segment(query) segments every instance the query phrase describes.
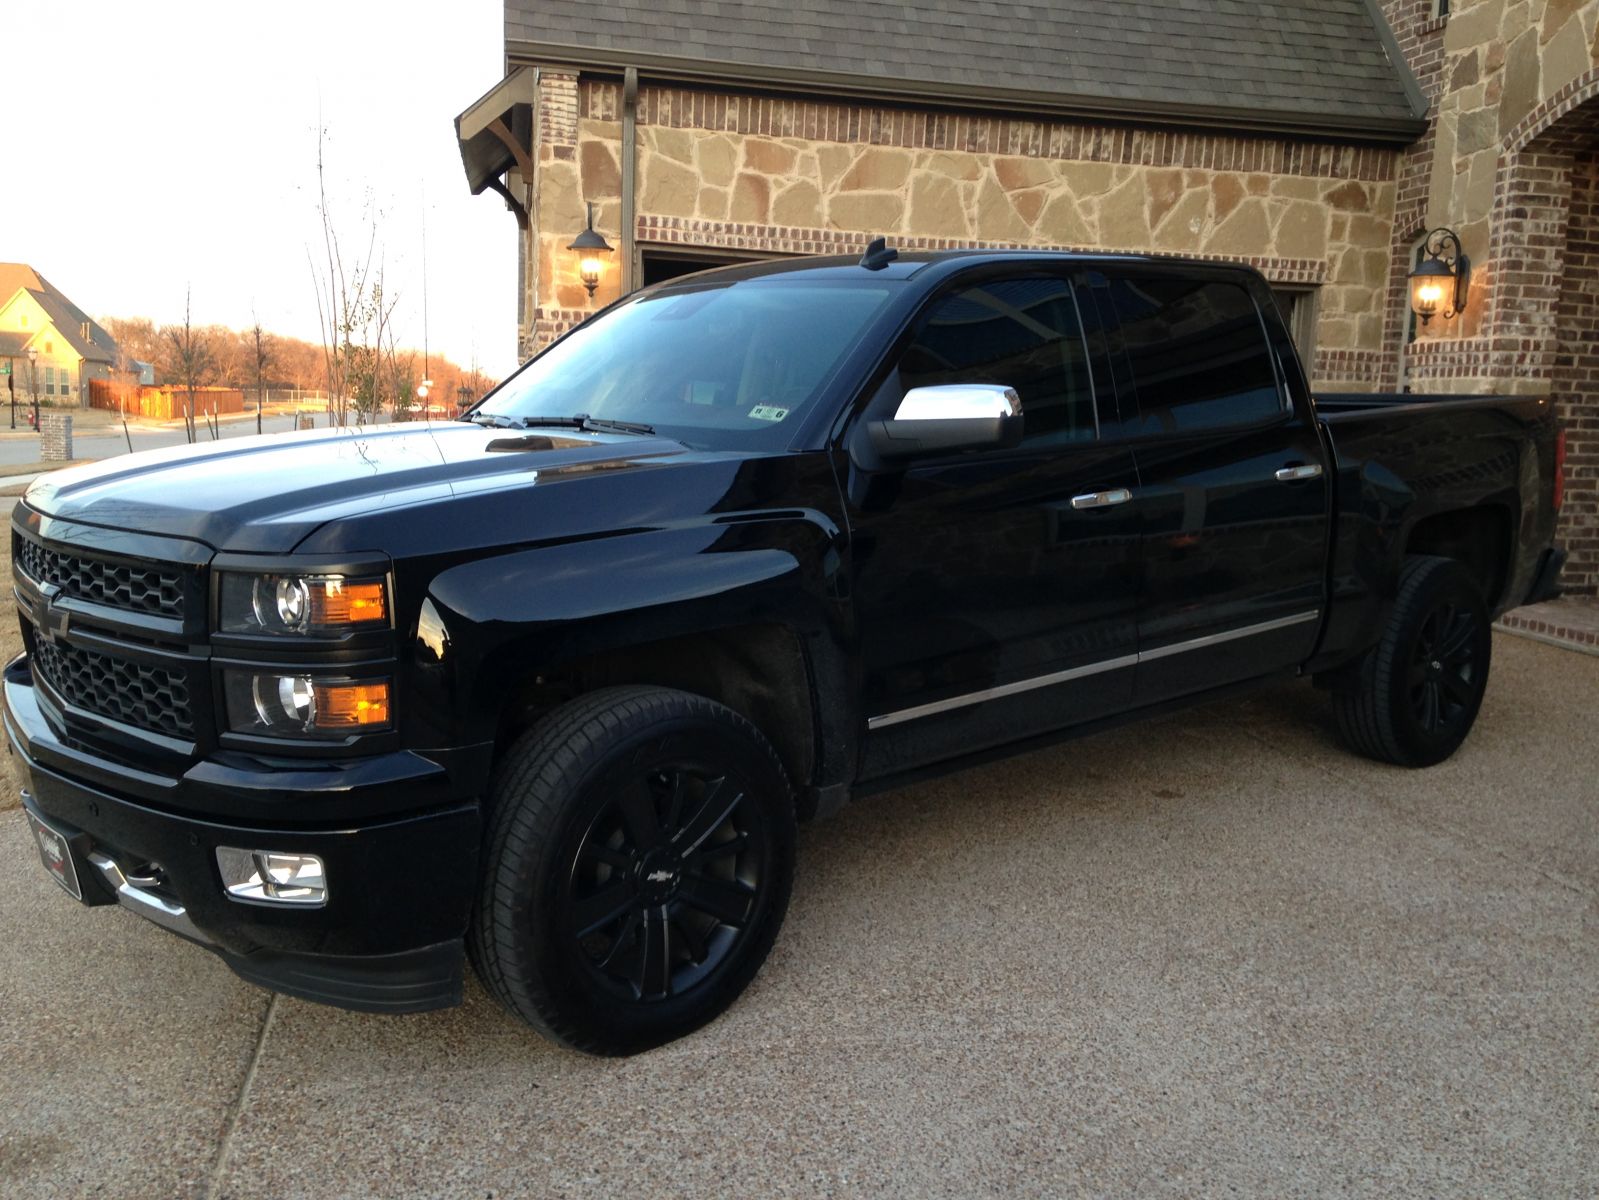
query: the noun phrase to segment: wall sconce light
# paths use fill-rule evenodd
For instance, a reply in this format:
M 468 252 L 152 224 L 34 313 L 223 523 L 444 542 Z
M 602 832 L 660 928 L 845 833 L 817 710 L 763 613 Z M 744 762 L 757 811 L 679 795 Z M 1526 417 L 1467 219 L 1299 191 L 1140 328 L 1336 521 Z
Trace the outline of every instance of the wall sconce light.
M 1469 292 L 1470 264 L 1457 235 L 1447 228 L 1439 228 L 1428 234 L 1424 246 L 1426 257 L 1409 275 L 1411 308 L 1425 326 L 1438 313 L 1448 320 L 1465 311 Z
M 594 203 L 588 203 L 588 225 L 567 248 L 580 254 L 580 277 L 591 299 L 594 295 L 607 257 L 613 249 L 593 227 Z

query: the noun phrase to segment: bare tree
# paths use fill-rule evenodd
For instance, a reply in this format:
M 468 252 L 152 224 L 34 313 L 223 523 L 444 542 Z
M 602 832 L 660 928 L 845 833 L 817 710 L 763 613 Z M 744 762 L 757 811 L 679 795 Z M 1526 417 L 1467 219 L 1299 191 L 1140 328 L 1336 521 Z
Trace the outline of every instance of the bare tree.
M 186 392 L 185 423 L 187 440 L 191 443 L 196 442 L 196 390 L 208 376 L 213 366 L 212 351 L 202 331 L 194 328 L 191 323 L 190 302 L 190 289 L 186 288 L 185 317 L 182 326 L 167 326 L 161 331 L 170 348 L 173 367 Z M 217 431 L 207 423 L 215 438 Z
M 258 435 L 262 433 L 262 413 L 264 405 L 265 377 L 268 367 L 273 365 L 275 353 L 272 336 L 264 332 L 258 317 L 254 317 L 254 323 L 246 335 L 253 349 L 254 376 L 257 394 L 257 402 L 256 406 Z
M 384 287 L 384 269 L 378 249 L 378 216 L 368 196 L 364 251 L 346 256 L 328 200 L 324 151 L 327 138 L 325 128 L 319 128 L 317 153 L 318 209 L 322 227 L 322 252 L 320 262 L 308 246 L 307 255 L 314 282 L 323 351 L 330 418 L 336 425 L 348 424 L 352 403 L 359 419 L 381 407 L 383 389 L 381 360 L 387 328 L 396 300 Z

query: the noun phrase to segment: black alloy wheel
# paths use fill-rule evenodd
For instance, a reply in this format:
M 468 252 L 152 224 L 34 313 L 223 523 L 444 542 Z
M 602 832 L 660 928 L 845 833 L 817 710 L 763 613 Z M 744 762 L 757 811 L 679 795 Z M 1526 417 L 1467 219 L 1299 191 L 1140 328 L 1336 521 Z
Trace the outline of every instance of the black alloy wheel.
M 1448 599 L 1442 599 L 1426 614 L 1417 638 L 1407 680 L 1412 714 L 1420 728 L 1430 736 L 1439 737 L 1473 711 L 1480 695 L 1475 680 L 1477 646 L 1480 640 L 1478 614 Z
M 704 697 L 659 687 L 625 687 L 593 692 L 547 715 L 505 751 L 487 799 L 484 877 L 467 940 L 472 959 L 489 990 L 511 1011 L 554 1040 L 593 1053 L 626 1054 L 654 1047 L 704 1025 L 735 1001 L 766 958 L 785 913 L 792 879 L 795 832 L 793 796 L 783 766 L 768 741 L 744 717 Z
M 1459 561 L 1437 556 L 1412 556 L 1404 564 L 1390 618 L 1377 644 L 1349 671 L 1332 695 L 1340 737 L 1356 752 L 1376 760 L 1412 767 L 1431 766 L 1451 756 L 1472 730 L 1488 681 L 1492 646 L 1490 617 L 1477 580 Z
M 577 846 L 560 919 L 580 959 L 600 983 L 624 999 L 643 1002 L 664 1000 L 694 988 L 727 960 L 758 909 L 771 845 L 766 823 L 745 779 L 675 762 L 623 783 L 592 821 Z

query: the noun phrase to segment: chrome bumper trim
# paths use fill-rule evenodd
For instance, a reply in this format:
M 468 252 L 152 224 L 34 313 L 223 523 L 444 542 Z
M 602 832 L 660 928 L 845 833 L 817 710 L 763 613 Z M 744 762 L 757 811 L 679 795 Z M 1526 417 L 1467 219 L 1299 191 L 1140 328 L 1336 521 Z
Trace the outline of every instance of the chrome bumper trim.
M 193 924 L 184 907 L 143 889 L 129 879 L 115 861 L 100 852 L 90 852 L 88 859 L 115 894 L 120 905 L 170 931 L 202 944 L 211 945 L 210 940 Z

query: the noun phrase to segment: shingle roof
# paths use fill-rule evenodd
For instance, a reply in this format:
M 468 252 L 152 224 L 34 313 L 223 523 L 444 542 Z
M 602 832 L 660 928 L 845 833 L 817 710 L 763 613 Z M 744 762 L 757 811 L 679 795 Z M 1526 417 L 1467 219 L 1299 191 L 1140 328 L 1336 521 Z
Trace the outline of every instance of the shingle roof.
M 0 305 L 9 300 L 19 288 L 25 288 L 50 318 L 57 332 L 81 356 L 89 360 L 115 363 L 120 353 L 118 345 L 108 332 L 68 299 L 60 290 L 26 264 L 16 263 L 0 263 Z M 82 331 L 86 324 L 89 336 L 85 338 Z
M 1392 38 L 1370 0 L 1319 0 L 1314 6 L 1287 0 L 1071 0 L 1003 5 L 984 0 L 609 0 L 506 0 L 506 47 L 512 59 L 662 69 L 671 61 L 700 65 L 696 74 L 744 80 L 804 74 L 822 91 L 828 76 L 924 98 L 940 93 L 988 94 L 1002 101 L 1034 99 L 1045 109 L 1099 110 L 1111 116 L 1206 114 L 1212 122 L 1234 113 L 1241 127 L 1302 127 L 1304 131 L 1361 133 L 1399 141 L 1419 134 L 1424 104 L 1404 63 L 1391 61 L 1384 43 Z

